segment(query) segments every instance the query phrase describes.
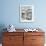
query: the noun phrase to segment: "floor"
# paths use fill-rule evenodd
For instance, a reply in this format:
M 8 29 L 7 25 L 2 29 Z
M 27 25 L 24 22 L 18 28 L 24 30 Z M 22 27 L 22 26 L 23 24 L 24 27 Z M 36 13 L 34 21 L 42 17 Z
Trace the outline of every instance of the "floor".
M 0 44 L 0 46 L 2 46 L 2 44 Z

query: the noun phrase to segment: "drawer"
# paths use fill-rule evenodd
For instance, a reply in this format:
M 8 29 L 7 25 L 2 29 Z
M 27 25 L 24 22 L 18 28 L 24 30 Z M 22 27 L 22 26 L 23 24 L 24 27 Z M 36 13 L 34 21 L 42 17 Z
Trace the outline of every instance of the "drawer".
M 23 36 L 23 32 L 4 32 L 3 35 L 6 36 Z
M 2 44 L 2 46 L 15 46 L 17 45 L 11 44 Z
M 44 44 L 32 44 L 32 46 L 44 46 Z
M 24 43 L 29 44 L 43 44 L 44 42 L 44 36 L 24 36 Z
M 23 39 L 23 36 L 4 36 L 3 39 L 3 41 L 12 41 L 19 40 Z
M 32 43 L 35 44 L 43 44 L 44 42 L 44 36 L 32 36 Z
M 23 46 L 23 43 L 16 43 L 18 44 L 14 43 L 12 44 L 8 43 L 10 44 L 2 44 L 2 46 Z
M 32 36 L 30 35 L 35 36 L 44 36 L 46 34 L 43 32 L 24 32 L 24 36 Z
M 3 43 L 7 43 L 6 44 L 10 43 L 21 42 L 23 41 L 23 36 L 4 36 L 3 39 Z
M 24 40 L 32 40 L 32 36 L 24 36 Z
M 9 39 L 3 41 L 3 46 L 22 46 L 23 44 L 23 39 L 21 38 L 16 38 L 15 40 L 15 38 L 11 40 Z

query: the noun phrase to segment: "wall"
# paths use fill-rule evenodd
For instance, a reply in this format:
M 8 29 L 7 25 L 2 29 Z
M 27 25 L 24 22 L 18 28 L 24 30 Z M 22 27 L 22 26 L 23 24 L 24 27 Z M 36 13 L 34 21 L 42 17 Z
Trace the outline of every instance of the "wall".
M 17 28 L 25 28 L 34 27 L 38 27 L 40 24 L 41 27 L 45 27 L 46 29 L 46 20 L 45 22 L 46 18 L 46 7 L 45 3 L 46 5 L 46 0 L 1 0 L 1 10 L 0 21 L 0 25 L 3 24 L 6 26 L 10 24 L 12 24 Z M 19 19 L 19 7 L 20 3 L 22 6 L 22 4 L 26 5 L 30 5 L 33 4 L 34 6 L 34 11 L 35 21 L 30 23 L 21 23 Z

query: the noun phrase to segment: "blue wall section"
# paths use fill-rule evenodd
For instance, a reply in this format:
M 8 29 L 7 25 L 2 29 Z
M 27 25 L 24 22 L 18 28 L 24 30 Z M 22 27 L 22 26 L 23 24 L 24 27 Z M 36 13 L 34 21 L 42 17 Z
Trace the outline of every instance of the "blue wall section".
M 1 10 L 0 17 L 0 26 L 1 24 L 6 26 L 8 26 L 6 25 L 12 24 L 17 28 L 27 28 L 31 27 L 29 28 L 34 27 L 32 28 L 37 27 L 39 27 L 39 25 L 42 27 L 46 28 L 46 0 L 0 0 L 0 9 L 1 7 L 0 12 Z M 19 7 L 20 3 L 22 5 L 29 5 L 33 4 L 34 6 L 34 11 L 35 21 L 34 22 L 26 23 L 21 23 L 19 19 L 19 15 L 20 17 L 19 12 Z

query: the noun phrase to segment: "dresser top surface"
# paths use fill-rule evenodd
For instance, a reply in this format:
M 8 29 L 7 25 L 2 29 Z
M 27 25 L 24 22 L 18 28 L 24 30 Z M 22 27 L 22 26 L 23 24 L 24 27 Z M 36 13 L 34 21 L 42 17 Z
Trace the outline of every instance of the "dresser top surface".
M 44 31 L 27 31 L 27 32 L 23 29 L 17 29 L 15 30 L 17 31 L 13 32 L 15 31 L 11 32 L 9 33 L 14 33 L 12 32 L 17 33 L 15 32 L 23 32 L 28 33 L 26 32 L 33 33 L 42 33 L 40 32 L 44 33 Z M 8 31 L 7 32 L 8 34 Z

